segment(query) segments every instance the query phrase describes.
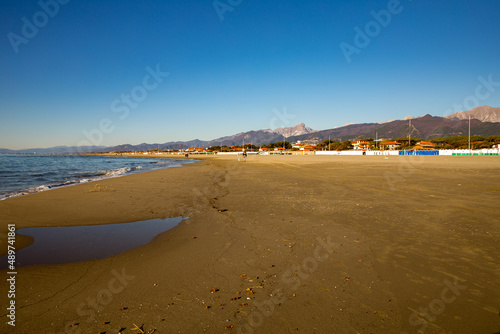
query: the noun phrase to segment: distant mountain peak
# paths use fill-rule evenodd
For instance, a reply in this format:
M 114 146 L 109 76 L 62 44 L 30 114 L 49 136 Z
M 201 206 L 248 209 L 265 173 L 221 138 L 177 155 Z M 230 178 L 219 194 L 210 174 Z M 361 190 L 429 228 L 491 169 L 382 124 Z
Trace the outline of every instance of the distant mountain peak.
M 406 121 L 412 119 L 410 120 L 422 118 L 422 116 L 418 116 L 414 117 L 414 116 L 409 115 L 407 116 L 401 120 Z
M 459 112 L 449 115 L 443 117 L 449 119 L 461 120 L 470 118 L 473 119 L 477 119 L 483 122 L 493 122 L 495 123 L 500 122 L 500 108 L 495 108 L 487 105 L 483 105 L 485 106 L 480 106 L 467 111 Z
M 303 123 L 300 123 L 296 125 L 291 127 L 278 128 L 270 131 L 277 133 L 286 137 L 304 135 L 302 134 L 307 134 L 316 132 L 317 131 L 307 126 Z

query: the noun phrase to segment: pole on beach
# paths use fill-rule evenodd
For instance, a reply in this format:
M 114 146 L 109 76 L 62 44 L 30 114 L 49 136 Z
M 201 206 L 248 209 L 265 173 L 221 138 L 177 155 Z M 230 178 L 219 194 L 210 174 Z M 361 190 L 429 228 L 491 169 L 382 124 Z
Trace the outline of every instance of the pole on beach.
M 283 133 L 284 138 L 284 142 L 283 153 L 284 155 L 286 148 L 286 138 L 284 134 Z
M 409 120 L 409 150 L 411 150 L 411 117 Z
M 471 119 L 469 114 L 469 121 L 468 136 L 468 145 L 469 153 L 471 153 L 471 149 L 470 134 L 470 123 Z

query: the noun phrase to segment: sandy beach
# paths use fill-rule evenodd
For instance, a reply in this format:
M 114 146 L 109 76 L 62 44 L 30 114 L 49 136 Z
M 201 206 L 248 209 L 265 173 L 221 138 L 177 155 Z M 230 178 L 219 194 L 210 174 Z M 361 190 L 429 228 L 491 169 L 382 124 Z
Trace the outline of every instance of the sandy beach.
M 16 327 L 8 326 L 6 270 L 2 270 L 1 333 L 141 333 L 136 326 L 146 333 L 276 333 L 500 333 L 500 161 L 498 157 L 455 157 L 309 156 L 248 156 L 246 163 L 238 162 L 235 156 L 209 156 L 194 164 L 73 186 L 0 201 L 1 241 L 2 256 L 7 248 L 5 225 L 14 223 L 16 227 L 69 226 L 120 223 L 179 216 L 190 217 L 176 227 L 158 236 L 150 243 L 104 259 L 59 265 L 31 266 L 18 268 L 16 286 Z M 19 238 L 16 247 L 25 246 L 33 241 Z

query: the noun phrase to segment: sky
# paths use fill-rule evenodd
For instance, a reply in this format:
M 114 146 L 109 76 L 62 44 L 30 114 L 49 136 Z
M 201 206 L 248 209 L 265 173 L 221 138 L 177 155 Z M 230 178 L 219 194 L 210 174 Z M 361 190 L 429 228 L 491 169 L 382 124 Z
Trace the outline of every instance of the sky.
M 427 114 L 442 116 L 484 105 L 500 108 L 500 19 L 500 0 L 468 1 L 392 0 L 388 1 L 280 0 L 202 0 L 134 1 L 20 0 L 0 2 L 0 148 L 17 149 L 59 146 L 139 144 L 198 139 L 209 140 L 245 131 L 292 126 L 302 122 L 316 130 L 328 129 L 350 123 L 371 123 Z

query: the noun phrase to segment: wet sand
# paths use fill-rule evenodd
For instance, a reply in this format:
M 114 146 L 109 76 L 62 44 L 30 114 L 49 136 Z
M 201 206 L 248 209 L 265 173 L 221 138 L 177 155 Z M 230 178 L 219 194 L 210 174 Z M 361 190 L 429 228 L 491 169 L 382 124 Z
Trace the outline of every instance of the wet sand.
M 238 162 L 234 156 L 201 158 L 196 164 L 99 181 L 101 191 L 92 191 L 94 184 L 89 183 L 11 199 L 0 202 L 0 220 L 2 224 L 15 223 L 17 228 L 41 226 L 67 226 L 127 222 L 179 216 L 190 217 L 175 228 L 156 237 L 151 243 L 102 260 L 56 265 L 23 267 L 18 269 L 16 285 L 16 330 L 6 325 L 7 289 L 2 287 L 0 332 L 27 333 L 140 333 L 132 330 L 136 324 L 147 333 L 156 328 L 155 333 L 416 333 L 500 333 L 500 182 L 498 157 L 428 157 L 268 156 L 249 156 L 246 163 Z M 2 249 L 6 248 L 5 239 L 0 239 Z

